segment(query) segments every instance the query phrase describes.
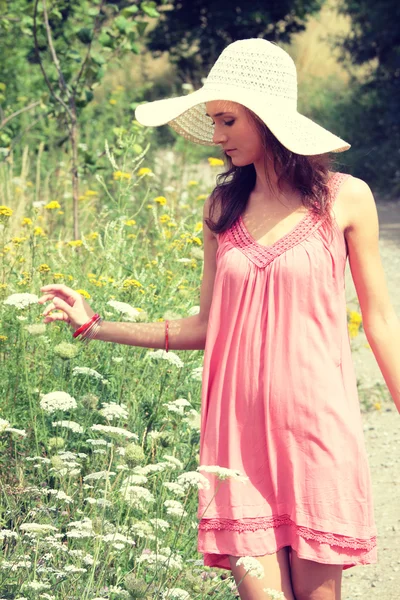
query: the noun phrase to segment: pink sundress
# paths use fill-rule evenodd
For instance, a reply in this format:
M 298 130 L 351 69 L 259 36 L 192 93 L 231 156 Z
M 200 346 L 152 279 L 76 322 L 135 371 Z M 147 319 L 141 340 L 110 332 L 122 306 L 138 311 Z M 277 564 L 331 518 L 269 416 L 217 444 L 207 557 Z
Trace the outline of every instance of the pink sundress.
M 336 221 L 330 230 L 323 219 L 310 211 L 291 231 L 270 246 L 261 245 L 251 237 L 240 216 L 228 231 L 218 235 L 217 268 L 208 325 L 203 368 L 200 451 L 200 464 L 237 469 L 249 479 L 244 483 L 231 478 L 220 482 L 215 475 L 207 474 L 211 489 L 199 491 L 198 516 L 199 520 L 198 549 L 204 556 L 204 565 L 230 569 L 228 556 L 260 556 L 273 553 L 288 545 L 303 558 L 326 564 L 342 564 L 345 570 L 358 564 L 377 563 L 376 528 L 374 520 L 372 490 L 355 375 L 348 332 L 345 292 L 345 269 L 348 252 L 344 236 Z M 332 206 L 341 184 L 349 175 L 335 172 L 328 183 Z

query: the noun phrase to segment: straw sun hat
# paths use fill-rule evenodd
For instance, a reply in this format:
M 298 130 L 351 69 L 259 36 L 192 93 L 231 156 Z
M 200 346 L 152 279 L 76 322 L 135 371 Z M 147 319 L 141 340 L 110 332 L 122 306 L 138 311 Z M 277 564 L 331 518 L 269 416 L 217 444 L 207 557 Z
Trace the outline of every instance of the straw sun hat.
M 313 155 L 331 152 L 342 152 L 350 149 L 350 144 L 330 132 L 297 111 L 297 76 L 296 67 L 290 55 L 276 44 L 260 38 L 252 38 L 233 42 L 224 49 L 213 66 L 202 88 L 185 96 L 159 100 L 139 105 L 136 109 L 135 114 L 137 121 L 146 126 L 159 126 L 167 124 L 188 140 L 203 145 L 214 145 L 212 120 L 206 114 L 205 103 L 216 100 L 232 101 L 243 105 L 255 113 L 268 127 L 279 141 L 289 150 L 300 155 Z

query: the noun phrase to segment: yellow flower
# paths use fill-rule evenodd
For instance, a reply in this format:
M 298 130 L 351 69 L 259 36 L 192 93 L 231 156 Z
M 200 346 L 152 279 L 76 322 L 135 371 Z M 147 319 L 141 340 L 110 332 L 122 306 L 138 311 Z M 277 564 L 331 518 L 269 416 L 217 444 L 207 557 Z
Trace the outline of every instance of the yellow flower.
M 190 187 L 199 185 L 197 184 L 199 183 L 195 180 L 191 180 L 189 181 L 188 182 L 188 186 Z
M 78 289 L 78 290 L 75 291 L 79 293 L 85 298 L 88 299 L 90 299 L 91 296 L 90 295 L 88 292 L 82 289 Z
M 109 102 L 109 104 L 113 105 L 117 104 L 117 100 L 115 99 L 110 99 Z
M 46 273 L 52 270 L 50 268 L 46 263 L 42 264 L 38 267 L 38 271 L 41 273 Z
M 8 338 L 7 336 L 1 335 L 0 336 L 0 342 L 5 342 Z
M 121 85 L 118 85 L 115 87 L 115 91 L 124 91 L 125 87 Z
M 123 288 L 126 289 L 130 287 L 139 287 L 139 288 L 143 287 L 141 283 L 138 281 L 134 279 L 128 279 L 123 282 Z
M 84 236 L 86 240 L 98 239 L 99 233 L 97 232 L 92 232 L 88 234 L 87 234 Z
M 82 195 L 78 197 L 78 201 L 83 201 L 87 200 L 87 196 L 83 195 Z
M 201 194 L 197 196 L 196 200 L 201 201 L 207 199 L 208 195 L 206 194 Z
M 350 338 L 354 338 L 358 335 L 359 331 L 359 326 L 354 324 L 355 323 L 349 323 L 348 325 L 348 329 Z
M 33 187 L 33 183 L 31 181 L 27 181 L 26 184 L 27 187 Z
M 75 240 L 67 242 L 68 245 L 72 247 L 77 247 L 82 246 L 83 243 L 82 240 Z
M 131 220 L 125 221 L 125 225 L 129 226 L 133 226 L 136 225 L 136 221 L 133 219 L 129 219 Z
M 377 402 L 375 404 L 374 402 L 374 407 L 376 410 L 380 410 L 381 408 L 381 403 Z
M 176 228 L 177 226 L 177 224 L 171 221 L 167 223 L 167 226 L 171 228 Z
M 197 222 L 194 228 L 195 233 L 196 232 L 198 232 L 203 230 L 203 223 L 201 222 Z
M 40 236 L 45 237 L 46 235 L 44 231 L 41 227 L 35 227 L 33 232 L 35 236 Z
M 57 280 L 60 279 L 64 279 L 64 274 L 60 273 L 53 273 L 53 279 Z
M 218 158 L 210 157 L 208 159 L 209 165 L 213 167 L 216 166 L 222 166 L 224 165 L 224 161 Z
M 85 196 L 97 196 L 98 192 L 93 190 L 90 190 L 90 189 L 85 192 Z
M 25 219 L 24 217 L 21 223 L 22 226 L 29 225 L 27 226 L 31 226 L 33 223 L 32 219 L 27 217 Z
M 194 242 L 200 246 L 202 245 L 202 243 L 201 239 L 197 237 L 194 237 L 192 238 L 193 242 Z
M 61 211 L 61 210 L 57 212 L 57 214 L 62 215 L 64 214 L 64 211 Z
M 51 210 L 56 209 L 60 209 L 61 207 L 58 201 L 51 201 L 44 207 L 47 209 Z
M 115 171 L 113 174 L 113 179 L 117 181 L 124 179 L 130 180 L 132 176 L 131 175 L 131 174 L 126 172 L 120 171 Z
M 162 215 L 159 217 L 159 221 L 162 223 L 166 223 L 171 220 L 171 218 L 170 216 L 165 214 L 166 215 Z
M 148 175 L 152 175 L 153 174 L 151 169 L 149 168 L 143 167 L 138 170 L 137 175 L 140 177 Z
M 13 213 L 13 210 L 10 208 L 6 206 L 2 205 L 0 205 L 0 217 L 11 217 Z
M 16 245 L 18 246 L 19 245 L 24 241 L 27 240 L 27 237 L 15 237 L 10 241 Z
M 356 311 L 349 311 L 349 316 L 350 322 L 355 324 L 360 325 L 362 322 L 362 315 Z
M 167 199 L 163 196 L 159 196 L 154 199 L 154 202 L 159 203 L 161 205 L 165 205 L 167 203 Z
M 137 236 L 137 234 L 129 234 L 128 233 L 127 238 L 131 239 L 135 239 Z

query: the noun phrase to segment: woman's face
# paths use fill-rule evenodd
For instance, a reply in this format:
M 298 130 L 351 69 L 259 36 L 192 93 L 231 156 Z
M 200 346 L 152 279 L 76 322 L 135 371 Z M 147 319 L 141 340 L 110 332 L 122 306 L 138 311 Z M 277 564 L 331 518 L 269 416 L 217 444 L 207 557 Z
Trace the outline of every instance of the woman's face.
M 219 144 L 226 153 L 231 159 L 234 166 L 243 166 L 257 162 L 264 157 L 265 151 L 262 144 L 260 136 L 253 121 L 250 116 L 242 105 L 231 101 L 217 101 L 206 102 L 206 112 L 212 120 L 214 124 L 214 132 L 213 139 L 214 143 Z

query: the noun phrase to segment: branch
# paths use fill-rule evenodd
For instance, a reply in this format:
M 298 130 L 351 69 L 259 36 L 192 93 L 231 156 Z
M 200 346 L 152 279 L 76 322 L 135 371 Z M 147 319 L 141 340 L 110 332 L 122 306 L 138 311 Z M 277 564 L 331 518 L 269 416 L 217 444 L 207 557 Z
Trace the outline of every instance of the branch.
M 83 62 L 80 70 L 77 76 L 76 82 L 74 85 L 74 89 L 76 90 L 79 84 L 80 79 L 82 75 L 87 62 L 89 58 L 93 39 L 95 34 L 97 31 L 98 24 L 100 19 L 100 16 L 104 2 L 104 0 L 101 0 L 101 4 L 93 26 L 93 37 L 88 46 L 87 52 L 85 58 Z
M 33 29 L 35 49 L 39 64 L 41 70 L 48 88 L 50 92 L 54 99 L 62 105 L 71 119 L 72 121 L 72 115 L 69 108 L 62 99 L 61 97 L 57 96 L 49 79 L 42 63 L 39 50 L 37 36 L 37 9 L 39 0 L 35 0 L 34 15 L 34 25 Z
M 2 129 L 6 124 L 8 122 L 12 119 L 18 115 L 35 107 L 39 105 L 40 105 L 40 101 L 38 101 L 33 103 L 28 106 L 21 109 L 13 113 L 6 118 L 1 121 L 0 122 L 0 129 Z
M 48 18 L 46 6 L 46 0 L 42 0 L 43 7 L 43 11 L 48 42 L 53 61 L 56 67 L 59 77 L 59 83 L 60 91 L 64 91 L 70 100 L 70 93 L 67 86 L 62 73 L 60 65 L 53 43 L 51 32 L 51 27 L 50 29 Z

